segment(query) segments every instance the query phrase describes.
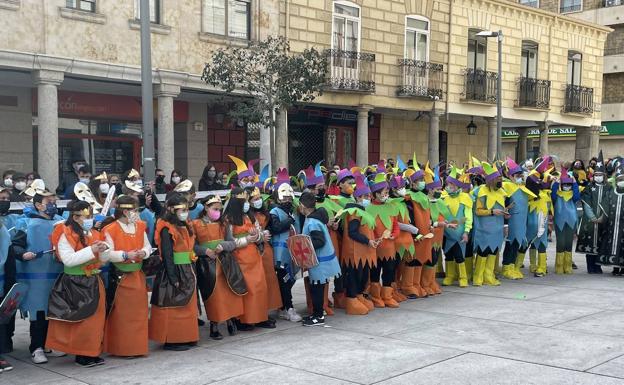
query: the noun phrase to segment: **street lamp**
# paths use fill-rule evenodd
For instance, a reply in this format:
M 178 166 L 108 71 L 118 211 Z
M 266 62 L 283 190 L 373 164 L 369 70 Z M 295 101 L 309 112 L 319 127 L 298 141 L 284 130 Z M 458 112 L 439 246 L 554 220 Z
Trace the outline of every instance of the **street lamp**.
M 496 145 L 497 157 L 501 158 L 502 152 L 502 81 L 502 44 L 503 34 L 501 30 L 497 32 L 491 31 L 481 31 L 475 35 L 488 38 L 492 37 L 496 37 L 498 44 L 498 56 L 497 91 L 497 140 Z
M 476 135 L 477 127 L 473 120 L 473 117 L 471 117 L 471 121 L 470 122 L 466 127 L 469 136 L 470 135 Z

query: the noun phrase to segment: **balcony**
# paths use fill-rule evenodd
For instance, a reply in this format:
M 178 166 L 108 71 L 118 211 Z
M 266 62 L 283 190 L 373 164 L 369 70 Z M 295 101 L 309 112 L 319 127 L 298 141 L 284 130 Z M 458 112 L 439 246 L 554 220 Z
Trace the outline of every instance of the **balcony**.
M 543 80 L 524 77 L 520 77 L 517 82 L 518 84 L 518 97 L 514 106 L 521 108 L 549 109 L 550 105 L 550 94 L 551 82 L 547 80 Z
M 375 69 L 375 54 L 330 49 L 325 51 L 328 63 L 328 70 L 327 89 L 335 91 L 358 92 L 364 92 L 371 93 L 375 91 L 375 83 L 374 79 Z
M 418 97 L 436 99 L 442 99 L 443 93 L 442 89 L 443 83 L 443 65 L 441 64 L 427 62 L 409 59 L 399 59 L 399 67 L 401 76 L 400 80 L 401 82 L 397 91 L 397 96 L 402 97 Z
M 478 69 L 467 68 L 464 72 L 465 81 L 464 82 L 464 90 L 462 94 L 464 100 L 469 101 L 493 104 L 497 102 L 497 83 L 498 75 L 494 72 L 490 72 Z
M 563 113 L 571 113 L 587 115 L 591 115 L 594 111 L 593 96 L 593 88 L 589 88 L 575 85 L 567 85 L 565 93 L 565 103 L 563 107 Z

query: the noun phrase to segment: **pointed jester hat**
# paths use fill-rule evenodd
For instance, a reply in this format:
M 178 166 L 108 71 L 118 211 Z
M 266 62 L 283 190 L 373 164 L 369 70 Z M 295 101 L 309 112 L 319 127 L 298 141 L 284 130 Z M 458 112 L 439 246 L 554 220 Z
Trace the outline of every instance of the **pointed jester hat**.
M 294 191 L 290 184 L 290 177 L 287 168 L 280 168 L 277 172 L 277 180 L 273 190 L 277 192 L 278 198 L 280 201 L 287 197 L 294 197 Z
M 257 183 L 256 181 L 256 187 L 257 187 L 262 190 L 266 189 L 266 184 L 271 181 L 270 180 L 269 169 L 269 164 L 266 164 L 262 169 L 259 176 L 258 181 Z
M 486 182 L 488 182 L 492 181 L 501 176 L 500 172 L 497 168 L 496 165 L 492 165 L 486 162 L 482 162 L 481 164 L 485 173 L 485 178 Z
M 381 172 L 378 172 L 375 176 L 370 186 L 371 192 L 376 192 L 384 189 L 385 188 L 389 188 L 388 182 L 387 182 L 386 178 L 386 174 Z
M 605 173 L 606 171 L 603 154 L 602 150 L 600 150 L 597 160 L 596 165 L 594 169 L 594 173 L 598 172 Z
M 310 165 L 305 171 L 305 187 L 309 187 L 324 183 L 324 176 L 321 169 L 321 165 L 322 161 L 319 161 L 313 169 Z
M 442 184 L 439 173 L 439 165 L 436 165 L 434 170 L 431 170 L 428 162 L 425 168 L 425 177 L 424 177 L 426 184 L 426 189 L 429 190 L 442 187 Z
M 507 157 L 506 161 L 507 173 L 510 177 L 515 174 L 524 172 L 523 171 L 522 169 L 512 158 L 508 157 Z
M 419 164 L 418 164 L 415 152 L 413 153 L 412 164 L 412 169 L 407 169 L 404 173 L 404 178 L 409 178 L 409 182 L 414 182 L 424 177 L 424 171 L 420 169 Z
M 465 189 L 470 188 L 470 184 L 463 181 L 462 182 L 463 171 L 453 165 L 451 168 L 449 175 L 446 178 L 446 183 L 449 184 L 449 183 L 454 185 L 462 189 Z
M 371 192 L 369 185 L 366 183 L 362 175 L 360 174 L 356 174 L 355 176 L 356 186 L 354 194 L 353 194 L 356 198 L 366 194 L 370 194 Z
M 467 173 L 472 174 L 483 175 L 483 169 L 481 161 L 469 154 L 469 163 Z
M 348 178 L 354 178 L 354 176 L 350 169 L 342 169 L 338 172 L 337 177 L 337 182 L 340 183 L 345 179 Z
M 560 179 L 561 180 L 559 180 L 561 184 L 571 184 L 575 182 L 575 180 L 571 177 L 570 176 L 567 169 L 566 168 L 562 168 L 561 170 Z
M 254 165 L 260 161 L 260 159 L 251 160 L 246 164 L 243 160 L 232 155 L 228 155 L 235 164 L 237 168 L 236 172 L 239 180 L 246 178 L 250 178 L 250 177 L 255 179 L 256 175 L 254 169 Z
M 398 175 L 400 176 L 394 176 L 390 179 L 388 183 L 390 188 L 393 189 L 399 189 L 407 187 L 405 181 L 402 176 Z

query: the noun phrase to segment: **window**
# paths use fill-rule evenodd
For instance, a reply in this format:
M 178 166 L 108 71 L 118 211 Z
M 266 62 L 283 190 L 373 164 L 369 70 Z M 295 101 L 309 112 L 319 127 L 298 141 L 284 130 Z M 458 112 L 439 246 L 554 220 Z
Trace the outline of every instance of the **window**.
M 561 0 L 560 3 L 560 13 L 565 13 L 581 11 L 582 9 L 582 0 Z
M 521 58 L 521 77 L 535 79 L 537 78 L 537 66 L 538 48 L 538 44 L 530 41 L 523 41 L 522 45 Z
M 250 8 L 250 0 L 203 0 L 202 32 L 220 35 L 226 35 L 230 37 L 249 40 L 250 38 L 251 23 Z
M 581 82 L 582 57 L 582 54 L 573 51 L 569 51 L 568 54 L 567 67 L 568 65 L 567 84 L 572 85 L 579 86 Z
M 487 41 L 487 37 L 477 36 L 477 34 L 481 31 L 476 29 L 470 29 L 468 36 L 468 61 L 467 66 L 469 69 L 473 69 L 486 70 Z
M 536 8 L 539 8 L 539 1 L 537 0 L 520 0 L 519 3 L 524 5 Z
M 428 61 L 429 46 L 429 21 L 423 17 L 417 16 L 407 16 L 406 19 L 405 46 L 405 58 L 408 59 L 426 62 Z
M 150 18 L 150 22 L 156 24 L 161 24 L 161 0 L 149 0 Z M 140 2 L 143 0 L 135 0 L 135 13 L 136 19 L 140 19 Z
M 344 51 L 359 52 L 360 17 L 360 8 L 356 5 L 349 2 L 342 1 L 334 2 L 333 23 L 333 27 L 332 48 L 339 51 Z
M 94 0 L 67 0 L 66 3 L 66 7 L 94 13 L 95 13 L 96 9 L 96 1 Z

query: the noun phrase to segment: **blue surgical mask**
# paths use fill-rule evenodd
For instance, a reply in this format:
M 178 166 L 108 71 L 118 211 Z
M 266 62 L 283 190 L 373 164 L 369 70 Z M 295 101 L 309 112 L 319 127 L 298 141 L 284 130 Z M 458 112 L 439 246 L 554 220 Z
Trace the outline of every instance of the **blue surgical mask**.
M 562 188 L 563 191 L 570 191 L 572 190 L 572 186 L 570 185 L 563 185 Z
M 250 207 L 250 206 L 249 202 L 244 202 L 243 207 L 243 212 L 247 213 L 249 211 Z
M 48 203 L 46 206 L 44 213 L 49 217 L 52 218 L 58 213 L 57 207 L 55 203 Z
M 423 191 L 425 189 L 426 185 L 427 184 L 423 181 L 419 181 L 417 184 L 417 190 L 419 191 Z
M 262 199 L 258 199 L 253 202 L 253 207 L 256 209 L 261 209 L 263 205 L 263 203 Z
M 370 205 L 371 201 L 368 199 L 364 199 L 361 201 L 361 205 L 364 207 L 366 207 Z
M 86 218 L 88 219 L 84 219 L 82 224 L 81 226 L 84 231 L 89 231 L 93 228 L 94 224 L 94 222 L 93 218 Z
M 521 177 L 515 179 L 516 184 L 522 184 L 524 181 L 525 180 Z

